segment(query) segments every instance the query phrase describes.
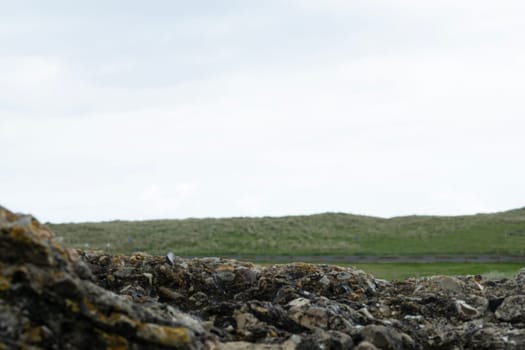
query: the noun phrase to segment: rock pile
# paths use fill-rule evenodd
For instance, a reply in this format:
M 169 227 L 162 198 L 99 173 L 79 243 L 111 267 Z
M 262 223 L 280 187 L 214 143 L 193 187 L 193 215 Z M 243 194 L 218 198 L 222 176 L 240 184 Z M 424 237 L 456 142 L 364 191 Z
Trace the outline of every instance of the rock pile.
M 378 279 L 358 269 L 299 263 L 267 267 L 221 258 L 184 259 L 171 254 L 165 257 L 157 257 L 142 253 L 126 256 L 66 249 L 55 242 L 51 233 L 33 217 L 13 214 L 0 206 L 0 349 L 37 348 L 62 349 L 166 349 L 170 348 L 193 349 L 456 349 L 525 349 L 525 268 L 512 279 L 485 281 L 478 276 L 451 277 L 441 276 L 390 282 Z

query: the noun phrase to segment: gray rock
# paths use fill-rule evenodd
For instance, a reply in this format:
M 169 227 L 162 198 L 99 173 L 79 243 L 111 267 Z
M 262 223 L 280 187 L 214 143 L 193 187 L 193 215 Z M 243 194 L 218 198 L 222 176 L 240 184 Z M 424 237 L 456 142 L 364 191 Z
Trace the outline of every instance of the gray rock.
M 501 304 L 497 309 L 494 315 L 499 319 L 503 321 L 514 322 L 525 322 L 525 295 L 513 295 L 505 298 Z
M 297 348 L 298 350 L 317 349 L 331 349 L 338 350 L 351 349 L 354 344 L 352 339 L 349 335 L 342 332 L 334 331 L 325 331 L 319 328 L 314 330 L 312 334 L 307 336 L 303 338 L 301 342 Z
M 322 285 L 328 286 L 330 284 L 330 280 L 326 275 L 322 277 L 319 281 L 319 283 L 324 284 Z
M 371 343 L 367 341 L 362 341 L 362 342 L 358 344 L 359 345 L 355 347 L 355 350 L 378 350 L 378 348 Z
M 396 350 L 407 349 L 415 349 L 415 342 L 409 335 L 402 333 L 397 330 L 393 328 L 377 325 L 370 325 L 365 327 L 360 331 L 360 335 L 364 338 L 364 340 L 369 342 L 375 346 L 382 349 Z
M 458 312 L 463 318 L 467 319 L 471 319 L 476 317 L 480 315 L 480 314 L 477 309 L 471 306 L 464 301 L 462 300 L 456 300 L 455 304 Z
M 220 271 L 215 274 L 216 278 L 221 282 L 230 282 L 234 281 L 235 277 L 236 277 L 235 273 L 234 273 L 230 271 Z
M 493 325 L 489 325 L 488 327 L 484 327 L 471 334 L 469 338 L 468 346 L 473 349 L 525 349 L 525 329 L 510 329 L 508 330 L 496 327 Z
M 126 278 L 130 277 L 133 272 L 136 269 L 133 267 L 122 267 L 115 271 L 113 275 L 119 278 Z

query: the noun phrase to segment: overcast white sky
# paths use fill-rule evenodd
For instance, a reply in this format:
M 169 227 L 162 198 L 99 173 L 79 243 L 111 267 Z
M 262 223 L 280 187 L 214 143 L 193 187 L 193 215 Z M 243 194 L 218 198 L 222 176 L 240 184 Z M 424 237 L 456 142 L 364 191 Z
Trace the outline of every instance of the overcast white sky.
M 525 206 L 525 1 L 444 0 L 436 1 L 407 0 L 151 1 L 20 1 L 3 2 L 0 21 L 0 204 L 15 211 L 30 212 L 43 221 L 57 222 L 126 219 L 284 215 L 337 211 L 389 217 L 412 214 L 469 214 L 504 210 Z

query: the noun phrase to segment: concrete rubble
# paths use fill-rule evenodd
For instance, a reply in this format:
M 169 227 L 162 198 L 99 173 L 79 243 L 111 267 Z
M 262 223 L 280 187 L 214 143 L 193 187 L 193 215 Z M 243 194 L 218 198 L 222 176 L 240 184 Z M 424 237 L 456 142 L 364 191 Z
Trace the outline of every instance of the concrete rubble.
M 0 349 L 247 349 L 370 349 L 525 349 L 525 268 L 511 279 L 484 280 L 477 276 L 437 276 L 399 281 L 384 281 L 356 268 L 298 263 L 265 267 L 229 259 L 213 258 L 185 259 L 172 254 L 160 257 L 141 253 L 126 256 L 64 248 L 54 240 L 52 233 L 31 216 L 15 214 L 0 206 Z

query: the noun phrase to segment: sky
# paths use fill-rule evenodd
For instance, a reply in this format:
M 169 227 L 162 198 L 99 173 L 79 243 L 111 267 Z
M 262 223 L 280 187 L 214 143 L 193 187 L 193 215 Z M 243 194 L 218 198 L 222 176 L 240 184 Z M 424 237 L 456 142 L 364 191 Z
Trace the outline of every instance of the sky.
M 0 20 L 0 204 L 14 211 L 31 213 L 44 222 L 76 222 L 120 219 L 135 220 L 166 218 L 299 215 L 326 212 L 341 212 L 387 217 L 403 215 L 458 215 L 500 211 L 525 206 L 525 102 L 525 26 L 523 1 L 448 0 L 432 1 L 409 0 L 151 1 L 20 1 L 3 2 Z

